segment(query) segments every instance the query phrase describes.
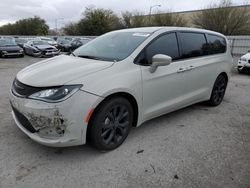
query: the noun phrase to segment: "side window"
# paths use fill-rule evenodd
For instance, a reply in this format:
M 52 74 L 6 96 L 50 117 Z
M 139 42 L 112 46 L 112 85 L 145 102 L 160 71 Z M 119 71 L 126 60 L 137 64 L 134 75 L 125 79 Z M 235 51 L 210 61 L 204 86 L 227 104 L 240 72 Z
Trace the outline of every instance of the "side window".
M 226 52 L 226 41 L 223 37 L 215 36 L 217 35 L 212 35 L 208 34 L 207 37 L 208 42 L 210 50 L 209 49 L 209 54 L 215 54 L 222 53 Z
M 179 52 L 178 47 L 177 38 L 175 33 L 171 33 L 163 36 L 161 36 L 152 42 L 145 50 L 145 57 L 144 64 L 150 65 L 152 62 L 152 57 L 157 54 L 162 54 L 170 56 L 174 60 L 178 58 L 179 56 Z
M 208 55 L 208 45 L 204 34 L 198 33 L 181 32 L 179 35 L 180 40 L 182 48 L 182 53 L 181 58 L 188 58 L 201 56 L 206 55 Z

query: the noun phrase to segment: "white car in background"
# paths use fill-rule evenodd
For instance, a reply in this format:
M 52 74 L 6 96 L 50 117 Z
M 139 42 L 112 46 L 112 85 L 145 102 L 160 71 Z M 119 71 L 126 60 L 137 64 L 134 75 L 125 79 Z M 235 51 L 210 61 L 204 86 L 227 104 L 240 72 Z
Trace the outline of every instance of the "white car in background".
M 250 69 L 250 52 L 248 52 L 248 53 L 242 56 L 241 57 L 238 62 L 237 67 L 239 73 L 243 73 L 245 71 L 249 71 Z
M 211 31 L 198 29 L 175 27 L 149 27 L 120 30 L 105 34 L 91 41 L 73 52 L 71 56 L 62 55 L 33 64 L 20 71 L 16 76 L 10 94 L 10 101 L 13 110 L 12 114 L 18 127 L 33 140 L 45 145 L 59 147 L 85 144 L 88 138 L 93 145 L 100 150 L 111 150 L 121 145 L 128 135 L 132 126 L 140 126 L 143 122 L 178 109 L 206 100 L 212 106 L 217 106 L 222 102 L 230 75 L 232 64 L 232 58 L 227 40 L 224 35 Z
M 54 39 L 47 37 L 36 37 L 37 40 L 40 40 L 45 41 L 50 45 L 57 47 L 58 44 L 57 43 Z

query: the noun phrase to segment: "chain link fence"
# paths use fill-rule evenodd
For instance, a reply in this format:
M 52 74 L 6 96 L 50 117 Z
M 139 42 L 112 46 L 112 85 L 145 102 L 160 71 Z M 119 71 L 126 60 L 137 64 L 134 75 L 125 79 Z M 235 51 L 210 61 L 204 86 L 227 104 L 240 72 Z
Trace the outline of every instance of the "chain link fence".
M 248 52 L 250 52 L 250 36 L 227 36 L 228 39 L 230 43 L 231 51 L 234 57 L 235 56 L 240 56 L 247 53 Z

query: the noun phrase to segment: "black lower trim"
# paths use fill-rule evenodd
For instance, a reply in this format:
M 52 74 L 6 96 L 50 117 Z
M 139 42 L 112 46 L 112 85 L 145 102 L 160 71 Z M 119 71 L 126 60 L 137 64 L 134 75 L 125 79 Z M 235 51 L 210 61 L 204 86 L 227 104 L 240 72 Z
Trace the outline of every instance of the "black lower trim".
M 12 106 L 13 111 L 17 119 L 22 125 L 25 129 L 32 133 L 33 133 L 37 132 L 33 127 L 27 118 L 22 114 L 15 108 Z

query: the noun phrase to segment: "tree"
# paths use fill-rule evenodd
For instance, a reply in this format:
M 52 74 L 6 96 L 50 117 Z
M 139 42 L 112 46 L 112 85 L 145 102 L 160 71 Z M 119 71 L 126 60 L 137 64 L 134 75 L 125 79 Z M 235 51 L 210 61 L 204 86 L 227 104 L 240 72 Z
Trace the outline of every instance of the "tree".
M 32 18 L 22 19 L 18 21 L 13 24 L 8 24 L 1 27 L 0 28 L 0 34 L 7 35 L 47 35 L 48 33 L 49 27 L 46 23 L 44 19 L 42 19 L 39 17 L 36 16 Z
M 132 27 L 132 23 L 131 23 L 133 15 L 131 12 L 127 11 L 125 12 L 123 12 L 122 15 L 122 23 L 125 29 L 126 28 L 131 28 Z
M 182 26 L 182 27 L 187 25 L 187 21 L 180 15 L 175 13 L 162 13 L 158 12 L 160 13 L 151 16 L 150 23 L 151 26 Z
M 116 14 L 111 10 L 101 9 L 90 8 L 86 8 L 85 12 L 83 14 L 83 18 L 79 21 L 78 25 L 79 33 L 83 35 L 100 35 L 107 32 L 117 29 L 121 28 L 121 25 L 120 20 Z
M 249 34 L 250 32 L 250 14 L 246 7 L 236 8 L 232 7 L 232 3 L 231 0 L 221 0 L 219 4 L 212 4 L 208 6 L 206 10 L 201 11 L 201 12 L 194 15 L 192 19 L 193 24 L 198 27 L 202 28 L 216 31 L 222 33 L 226 35 L 242 35 Z
M 78 25 L 78 23 L 71 23 L 67 24 L 63 29 L 63 32 L 67 35 L 80 35 Z
M 134 12 L 130 12 L 126 11 L 127 12 L 122 13 L 122 19 L 121 17 L 122 23 L 124 28 L 128 28 L 141 27 L 150 25 L 148 23 L 148 19 L 143 13 L 135 11 Z
M 169 13 L 164 13 L 158 12 L 157 14 L 151 15 L 144 15 L 143 13 L 137 12 L 132 12 L 134 13 L 128 12 L 124 12 L 122 15 L 122 22 L 125 28 L 137 27 L 150 26 L 186 26 L 187 24 L 186 20 L 180 15 L 168 12 Z

